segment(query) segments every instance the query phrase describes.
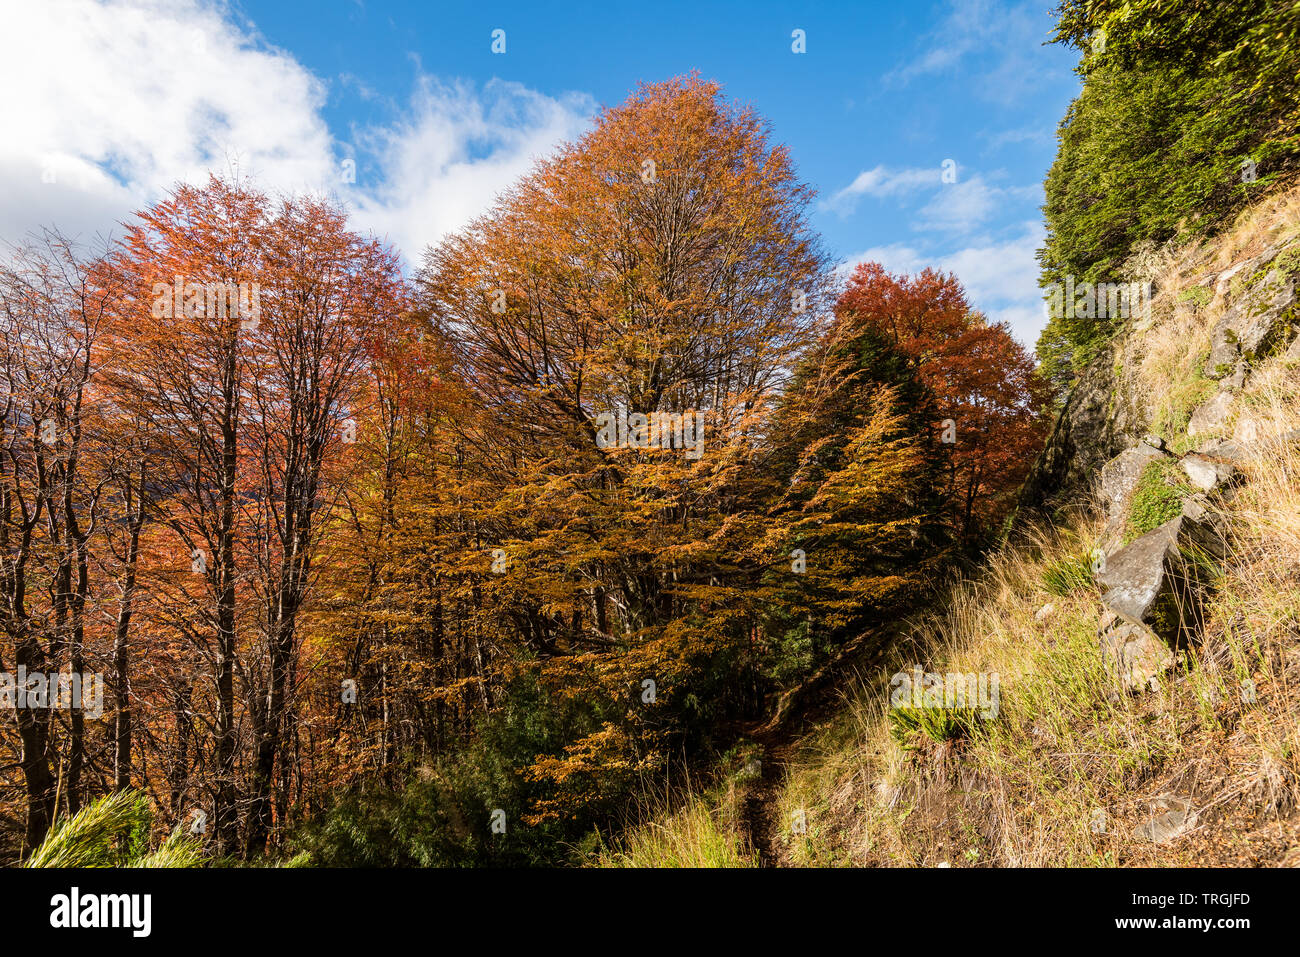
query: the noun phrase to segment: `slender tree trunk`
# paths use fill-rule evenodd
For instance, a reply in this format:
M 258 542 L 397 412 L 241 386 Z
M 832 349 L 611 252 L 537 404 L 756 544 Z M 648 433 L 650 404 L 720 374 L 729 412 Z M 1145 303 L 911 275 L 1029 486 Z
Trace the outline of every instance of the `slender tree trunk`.
M 113 659 L 114 677 L 114 789 L 125 790 L 130 788 L 132 771 L 131 760 L 132 726 L 129 675 L 129 646 L 128 642 L 133 605 L 139 549 L 139 541 L 145 515 L 145 467 L 142 460 L 140 468 L 139 493 L 130 523 L 122 596 L 115 631 Z M 132 493 L 127 479 L 126 504 L 130 509 Z
M 238 812 L 236 804 L 236 757 L 234 683 L 237 650 L 236 637 L 236 568 L 234 548 L 237 446 L 237 408 L 238 404 L 236 343 L 231 341 L 226 359 L 225 380 L 220 516 L 218 540 L 217 676 L 217 753 L 218 775 L 215 806 L 217 841 L 220 854 L 234 853 L 238 846 Z
M 17 720 L 22 749 L 20 764 L 24 776 L 27 810 L 23 855 L 30 854 L 44 839 L 53 821 L 56 798 L 56 782 L 50 768 L 48 751 L 49 739 L 48 712 L 32 708 L 18 708 Z M 29 673 L 42 671 L 45 660 L 36 640 L 29 635 L 16 645 L 15 665 Z

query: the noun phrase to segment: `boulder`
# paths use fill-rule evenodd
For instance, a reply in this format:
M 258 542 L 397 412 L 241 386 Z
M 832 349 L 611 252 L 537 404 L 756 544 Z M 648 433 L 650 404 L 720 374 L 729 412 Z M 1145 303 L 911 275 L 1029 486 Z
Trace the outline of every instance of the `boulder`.
M 1243 295 L 1228 309 L 1211 330 L 1211 347 L 1205 370 L 1207 377 L 1220 379 L 1233 373 L 1240 359 L 1251 359 L 1261 355 L 1278 343 L 1285 345 L 1295 334 L 1289 318 L 1289 311 L 1296 301 L 1296 284 L 1294 278 L 1275 268 Z
M 1199 450 L 1197 454 L 1201 456 L 1232 463 L 1240 462 L 1247 456 L 1246 448 L 1240 443 L 1231 439 L 1218 439 L 1208 443 Z
M 1151 687 L 1156 678 L 1172 667 L 1176 659 L 1168 643 L 1145 628 L 1125 621 L 1112 613 L 1108 613 L 1099 632 L 1099 645 L 1104 667 L 1126 691 L 1139 692 Z
M 1208 497 L 1202 493 L 1195 493 L 1184 501 L 1182 514 L 1194 520 L 1208 522 L 1211 514 L 1208 508 Z
M 1226 542 L 1229 537 L 1229 527 L 1227 517 L 1221 508 L 1211 508 L 1208 495 L 1203 492 L 1197 492 L 1188 497 L 1183 504 L 1183 515 L 1208 527 L 1221 542 Z M 1217 495 L 1221 503 L 1227 503 L 1235 493 L 1235 489 L 1221 488 Z
M 1108 556 L 1094 577 L 1106 589 L 1101 599 L 1106 607 L 1131 624 L 1143 626 L 1171 644 L 1175 644 L 1194 631 L 1200 619 L 1200 600 L 1210 569 L 1208 565 L 1224 558 L 1224 543 L 1217 531 L 1207 523 L 1184 513 Z
M 1166 454 L 1159 448 L 1143 441 L 1108 461 L 1100 470 L 1098 478 L 1098 492 L 1109 510 L 1112 519 L 1122 512 L 1137 482 L 1149 461 L 1161 458 Z
M 1047 514 L 1057 505 L 1073 502 L 1093 488 L 1099 470 L 1113 457 L 1136 444 L 1149 429 L 1150 413 L 1145 396 L 1137 394 L 1128 386 L 1124 376 L 1116 374 L 1117 357 L 1110 350 L 1104 350 L 1083 371 L 1068 395 L 1044 447 L 1025 482 L 1018 501 L 1016 524 L 1022 528 L 1034 520 L 1034 516 Z
M 1228 483 L 1233 479 L 1236 469 L 1230 462 L 1218 460 L 1195 453 L 1191 453 L 1181 458 L 1180 463 L 1192 484 L 1202 491 L 1208 492 Z
M 1226 422 L 1231 411 L 1232 393 L 1227 391 L 1220 391 L 1197 407 L 1191 415 L 1187 429 L 1189 437 L 1220 429 Z

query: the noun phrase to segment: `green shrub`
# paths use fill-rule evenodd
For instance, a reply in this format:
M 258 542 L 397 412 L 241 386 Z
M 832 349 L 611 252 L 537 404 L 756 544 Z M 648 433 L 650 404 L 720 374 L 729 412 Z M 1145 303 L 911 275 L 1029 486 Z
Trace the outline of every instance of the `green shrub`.
M 1184 499 L 1196 490 L 1187 482 L 1176 459 L 1170 457 L 1153 460 L 1147 464 L 1137 482 L 1130 500 L 1129 511 L 1126 520 L 1124 540 L 1126 544 L 1181 515 Z
M 300 825 L 290 839 L 290 852 L 306 852 L 316 866 L 345 867 L 547 866 L 565 863 L 591 832 L 619 820 L 636 796 L 632 784 L 610 768 L 601 795 L 561 818 L 528 823 L 523 819 L 556 794 L 552 783 L 530 779 L 524 772 L 541 755 L 562 755 L 566 744 L 599 727 L 604 715 L 593 704 L 550 694 L 527 673 L 506 687 L 498 711 L 480 721 L 468 746 L 433 759 L 412 757 L 396 767 L 386 767 L 384 776 L 335 793 L 326 812 Z M 492 833 L 489 816 L 498 808 L 506 812 L 506 832 Z

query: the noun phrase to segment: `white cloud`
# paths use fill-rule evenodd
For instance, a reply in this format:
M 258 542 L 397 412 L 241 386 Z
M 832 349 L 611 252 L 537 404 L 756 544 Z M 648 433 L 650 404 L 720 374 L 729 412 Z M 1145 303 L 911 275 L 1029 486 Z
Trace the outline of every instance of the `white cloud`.
M 331 167 L 330 136 L 318 113 L 326 98 L 323 85 L 282 51 L 260 47 L 253 36 L 227 21 L 213 9 L 190 2 L 90 2 L 86 0 L 50 0 L 46 3 L 16 5 L 9 10 L 0 44 L 0 87 L 6 90 L 5 130 L 0 140 L 0 164 L 7 199 L 0 206 L 0 234 L 11 240 L 52 218 L 75 230 L 110 230 L 118 218 L 176 180 L 202 181 L 208 168 L 225 169 L 230 159 L 265 185 L 293 189 L 321 183 Z
M 1014 335 L 1031 349 L 1046 321 L 1046 311 L 1037 281 L 1040 270 L 1035 255 L 1046 237 L 1042 223 L 1030 221 L 1021 224 L 1019 235 L 1003 240 L 987 239 L 951 252 L 931 255 L 908 244 L 894 244 L 869 249 L 850 257 L 841 269 L 844 277 L 860 262 L 877 262 L 893 273 L 915 274 L 928 266 L 955 274 L 962 283 L 973 307 L 984 312 L 994 321 L 1007 321 Z
M 976 175 L 956 183 L 945 184 L 919 212 L 916 228 L 967 232 L 981 225 L 996 209 L 1003 190 L 988 186 L 980 176 Z
M 445 85 L 423 76 L 413 99 L 409 118 L 392 127 L 367 129 L 357 138 L 363 150 L 378 158 L 382 178 L 370 189 L 359 174 L 354 204 L 357 218 L 382 235 L 386 234 L 416 263 L 424 247 L 486 210 L 495 196 L 527 171 L 534 160 L 551 152 L 559 142 L 577 137 L 585 128 L 597 105 L 588 97 L 574 93 L 558 101 L 517 84 L 493 79 L 479 94 L 466 84 Z
M 1013 103 L 1041 81 L 1042 64 L 1034 61 L 1034 52 L 1046 39 L 1050 20 L 1036 4 L 1029 2 L 999 2 L 995 0 L 949 0 L 946 11 L 934 28 L 925 36 L 923 48 L 907 63 L 886 74 L 883 80 L 887 85 L 903 85 L 920 76 L 952 73 L 960 69 L 967 84 L 985 98 L 1004 103 Z
M 1003 187 L 990 185 L 980 174 L 969 174 L 963 169 L 954 165 L 951 170 L 957 177 L 957 182 L 943 182 L 943 168 L 937 166 L 896 170 L 878 165 L 860 173 L 850 184 L 819 204 L 821 210 L 836 213 L 842 218 L 854 213 L 861 198 L 867 196 L 878 199 L 894 197 L 903 202 L 927 193 L 931 197 L 914 215 L 911 224 L 914 229 L 967 233 L 979 228 L 996 212 L 1008 203 L 1021 201 L 1041 195 L 1041 187 Z
M 926 230 L 940 230 L 959 233 L 967 233 L 981 227 L 997 210 L 1020 206 L 1028 199 L 1038 206 L 1042 200 L 1042 185 L 1001 187 L 989 185 L 978 174 L 957 183 L 946 185 L 934 195 L 928 204 L 919 211 L 916 228 Z
M 116 224 L 179 181 L 203 182 L 209 169 L 224 173 L 233 164 L 268 191 L 333 191 L 351 207 L 355 224 L 390 236 L 410 262 L 417 262 L 422 247 L 478 212 L 535 158 L 582 128 L 596 108 L 589 98 L 574 94 L 556 100 L 517 85 L 493 81 L 480 92 L 417 75 L 410 107 L 391 126 L 364 129 L 353 146 L 336 142 L 322 116 L 330 88 L 286 52 L 268 45 L 249 24 L 236 21 L 226 8 L 197 0 L 47 0 L 7 6 L 0 42 L 0 89 L 5 90 L 4 126 L 0 135 L 0 238 L 14 242 L 41 225 L 56 225 L 71 234 L 121 233 Z M 358 161 L 357 183 L 342 182 L 340 162 L 350 155 Z M 343 76 L 339 86 L 355 86 L 355 81 Z M 364 170 L 383 174 L 369 182 Z
M 879 165 L 871 169 L 860 172 L 850 185 L 838 191 L 829 199 L 819 204 L 822 210 L 836 212 L 843 217 L 855 211 L 859 199 L 864 196 L 879 198 L 908 194 L 940 183 L 942 172 L 940 168 L 912 168 L 892 171 L 883 166 Z

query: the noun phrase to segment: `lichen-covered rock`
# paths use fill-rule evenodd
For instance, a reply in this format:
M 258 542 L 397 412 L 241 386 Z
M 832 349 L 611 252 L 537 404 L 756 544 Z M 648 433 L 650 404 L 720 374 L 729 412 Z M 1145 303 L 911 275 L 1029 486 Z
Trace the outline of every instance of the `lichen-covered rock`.
M 1126 505 L 1147 464 L 1166 455 L 1161 449 L 1143 441 L 1132 448 L 1125 450 L 1105 464 L 1098 473 L 1098 491 L 1101 498 L 1110 511 L 1110 516 L 1113 521 Z
M 1101 599 L 1106 607 L 1130 623 L 1143 626 L 1171 644 L 1176 644 L 1192 633 L 1199 624 L 1201 599 L 1213 563 L 1223 559 L 1224 541 L 1211 525 L 1183 514 L 1141 537 L 1107 557 L 1094 577 L 1106 590 Z
M 1127 394 L 1123 383 L 1115 374 L 1116 356 L 1104 351 L 1085 369 L 1067 397 L 1045 445 L 1023 487 L 1019 501 L 1019 519 L 1026 520 L 1037 509 L 1086 494 L 1096 479 L 1098 470 L 1119 453 L 1137 444 L 1148 430 L 1150 415 L 1140 396 Z
M 1239 462 L 1246 457 L 1246 448 L 1240 443 L 1232 439 L 1218 439 L 1208 443 L 1197 451 L 1199 455 L 1228 462 Z
M 1211 347 L 1204 374 L 1217 380 L 1234 373 L 1240 359 L 1252 360 L 1277 345 L 1285 345 L 1296 335 L 1292 323 L 1292 308 L 1296 301 L 1296 284 L 1294 278 L 1275 267 L 1233 304 L 1211 330 Z
M 1232 394 L 1226 391 L 1220 391 L 1196 408 L 1191 415 L 1187 430 L 1190 437 L 1219 429 L 1226 423 L 1231 410 Z

